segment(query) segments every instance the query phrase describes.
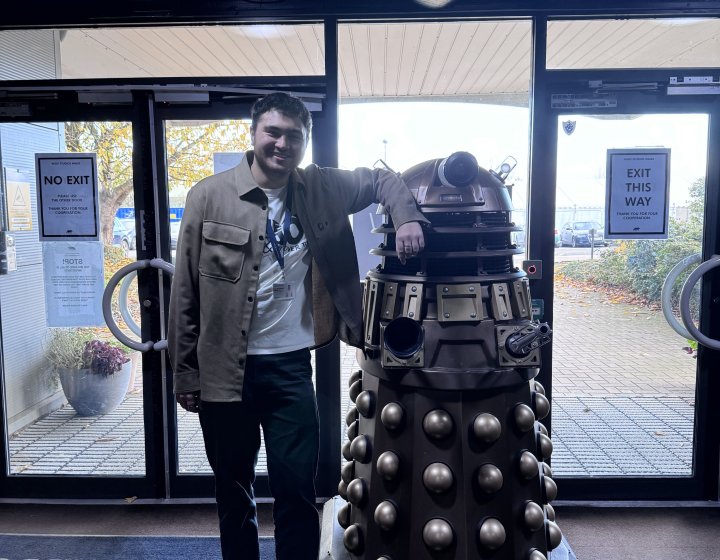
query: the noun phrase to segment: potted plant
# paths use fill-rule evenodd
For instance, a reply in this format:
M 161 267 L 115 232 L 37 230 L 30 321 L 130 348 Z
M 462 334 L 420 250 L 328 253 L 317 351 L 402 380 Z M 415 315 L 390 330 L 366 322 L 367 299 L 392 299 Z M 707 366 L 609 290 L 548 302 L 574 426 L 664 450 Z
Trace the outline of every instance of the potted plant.
M 84 416 L 93 416 L 105 414 L 115 409 L 123 400 L 127 391 L 132 369 L 132 365 L 127 351 L 113 343 L 98 339 L 91 329 L 53 329 L 46 350 L 52 369 L 59 378 L 64 393 L 68 401 L 78 414 Z

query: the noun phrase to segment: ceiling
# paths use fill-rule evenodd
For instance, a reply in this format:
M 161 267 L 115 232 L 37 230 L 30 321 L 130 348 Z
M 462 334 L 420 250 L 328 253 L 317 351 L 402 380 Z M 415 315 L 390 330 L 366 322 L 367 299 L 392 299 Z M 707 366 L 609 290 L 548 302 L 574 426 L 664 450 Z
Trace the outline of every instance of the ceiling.
M 529 20 L 493 21 L 378 23 L 340 24 L 338 38 L 340 98 L 345 102 L 384 99 L 426 99 L 481 100 L 510 104 L 527 104 L 531 72 L 532 25 Z M 322 24 L 244 25 L 72 29 L 59 33 L 62 78 L 194 77 L 323 75 L 325 50 Z M 629 19 L 623 20 L 594 20 L 550 21 L 548 27 L 547 68 L 720 67 L 720 19 Z

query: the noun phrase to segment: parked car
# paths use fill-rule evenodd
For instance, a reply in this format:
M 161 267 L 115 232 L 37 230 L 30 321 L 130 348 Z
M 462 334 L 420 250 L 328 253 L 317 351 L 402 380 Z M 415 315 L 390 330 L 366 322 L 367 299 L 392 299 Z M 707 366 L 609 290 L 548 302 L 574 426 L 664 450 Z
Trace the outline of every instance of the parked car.
M 591 221 L 577 221 L 575 222 L 569 222 L 564 225 L 560 233 L 561 241 L 561 246 L 570 246 L 574 247 L 583 246 L 590 246 L 592 238 L 594 245 L 608 245 L 604 238 L 604 227 L 597 222 Z M 593 235 L 590 234 L 593 229 Z
M 121 247 L 127 251 L 136 249 L 136 243 L 135 224 L 134 220 L 120 219 L 116 217 L 113 223 L 113 236 L 112 245 Z
M 178 240 L 181 221 L 170 221 L 170 245 L 172 250 L 176 250 Z
M 517 232 L 512 232 L 511 237 L 513 245 L 514 244 L 521 249 L 525 249 L 526 239 L 526 234 L 525 230 Z M 554 231 L 554 247 L 561 247 L 560 235 L 559 231 L 556 228 Z
M 128 238 L 131 250 L 136 250 L 136 243 L 135 218 L 119 218 L 120 221 L 125 228 L 128 232 Z

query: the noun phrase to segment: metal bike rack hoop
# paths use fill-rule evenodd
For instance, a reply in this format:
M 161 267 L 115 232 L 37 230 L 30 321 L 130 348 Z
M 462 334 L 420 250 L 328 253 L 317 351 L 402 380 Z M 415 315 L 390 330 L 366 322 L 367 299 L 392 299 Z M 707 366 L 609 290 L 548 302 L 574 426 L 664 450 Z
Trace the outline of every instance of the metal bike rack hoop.
M 122 332 L 113 319 L 111 306 L 112 294 L 122 278 L 140 269 L 155 268 L 162 270 L 170 275 L 174 274 L 175 266 L 159 258 L 137 261 L 125 266 L 119 270 L 112 276 L 107 285 L 103 294 L 102 306 L 104 318 L 108 327 L 114 336 L 121 342 L 129 347 L 142 352 L 146 352 L 150 350 L 162 350 L 167 348 L 167 340 L 161 340 L 156 342 L 150 341 L 137 342 L 129 338 Z
M 704 273 L 716 267 L 720 266 L 720 255 L 714 255 L 706 261 L 698 266 L 688 277 L 682 289 L 680 300 L 680 309 L 681 317 L 685 326 L 694 339 L 705 346 L 712 349 L 720 350 L 720 341 L 708 337 L 701 333 L 693 323 L 690 310 L 690 300 L 692 291 L 696 283 Z

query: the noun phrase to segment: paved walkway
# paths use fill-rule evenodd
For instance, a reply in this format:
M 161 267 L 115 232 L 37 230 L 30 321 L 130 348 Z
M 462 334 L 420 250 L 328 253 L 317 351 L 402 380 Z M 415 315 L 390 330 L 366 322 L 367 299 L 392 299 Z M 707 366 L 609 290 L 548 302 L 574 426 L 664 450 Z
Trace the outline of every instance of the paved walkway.
M 125 400 L 117 409 L 103 416 L 87 417 L 78 416 L 70 405 L 66 405 L 11 437 L 9 445 L 10 451 L 10 468 L 12 474 L 122 475 L 129 476 L 145 474 L 144 431 L 143 422 L 142 395 L 136 392 L 128 394 Z
M 694 397 L 696 361 L 681 349 L 688 343 L 671 329 L 660 310 L 651 310 L 646 307 L 613 301 L 601 292 L 556 284 L 554 315 L 553 354 L 553 396 L 577 395 L 642 395 Z
M 667 326 L 661 312 L 624 303 L 610 302 L 602 293 L 559 286 L 556 294 L 554 335 L 553 466 L 556 476 L 690 475 L 692 466 L 695 361 L 681 350 L 686 342 Z M 35 474 L 144 475 L 142 396 L 136 393 L 128 396 L 123 405 L 111 414 L 96 418 L 78 417 L 67 405 L 10 438 L 10 460 L 12 473 Z M 181 473 L 203 473 L 211 471 L 205 457 L 197 416 L 178 409 L 179 439 L 179 467 Z M 346 389 L 348 376 L 357 368 L 354 349 L 343 346 L 341 354 L 343 386 L 341 422 L 344 433 L 344 414 L 350 404 Z M 258 466 L 261 471 L 265 469 L 264 452 Z
M 557 283 L 555 297 L 553 356 L 553 469 L 558 476 L 688 476 L 692 474 L 692 455 L 696 361 L 681 349 L 688 343 L 670 328 L 661 311 L 615 301 L 601 291 L 576 288 Z

